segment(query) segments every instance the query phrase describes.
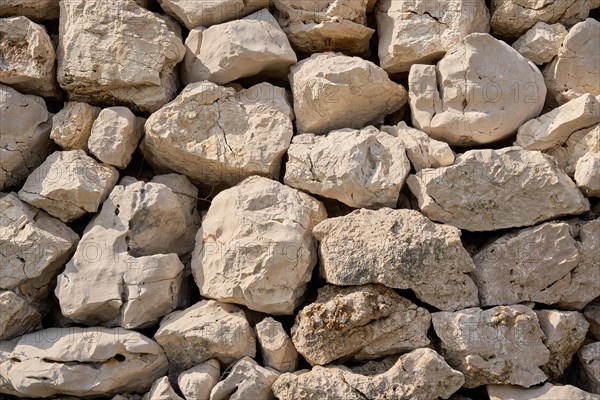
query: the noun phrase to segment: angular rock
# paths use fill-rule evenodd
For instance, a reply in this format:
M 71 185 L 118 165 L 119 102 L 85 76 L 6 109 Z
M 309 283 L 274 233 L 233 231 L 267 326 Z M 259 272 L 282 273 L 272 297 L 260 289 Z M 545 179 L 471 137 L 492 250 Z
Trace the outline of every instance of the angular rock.
M 447 398 L 461 387 L 464 382 L 463 375 L 449 366 L 440 355 L 430 349 L 418 349 L 400 357 L 387 371 L 372 374 L 356 373 L 343 366 L 333 366 L 327 367 L 315 366 L 312 371 L 282 374 L 274 384 L 272 388 L 276 397 L 281 400 L 293 400 L 297 399 L 312 400 L 372 400 L 385 398 L 390 400 Z
M 543 386 L 534 388 L 524 388 L 516 386 L 506 385 L 490 385 L 486 386 L 487 392 L 491 400 L 554 400 L 558 399 L 563 400 L 598 400 L 598 396 L 584 391 L 574 386 L 568 385 L 554 385 L 546 382 Z
M 378 3 L 376 13 L 379 41 L 378 53 L 380 61 L 380 66 L 390 74 L 410 71 L 412 64 L 429 64 L 437 62 L 450 49 L 471 33 L 488 33 L 490 29 L 489 20 L 490 16 L 484 0 L 460 0 L 448 2 L 432 2 L 427 0 L 409 1 L 383 0 Z
M 510 147 L 497 150 L 472 150 L 460 155 L 452 166 L 433 169 L 425 169 L 407 178 L 407 183 L 411 191 L 417 198 L 421 211 L 432 220 L 445 223 L 471 231 L 488 231 L 514 227 L 528 226 L 560 216 L 583 213 L 589 209 L 589 203 L 575 187 L 575 183 L 557 166 L 553 158 L 538 151 L 525 150 L 518 147 Z
M 169 29 L 167 23 L 149 11 L 139 6 L 132 0 L 70 0 L 61 2 L 60 34 L 58 52 L 58 80 L 62 88 L 68 92 L 70 100 L 91 102 L 106 105 L 124 105 L 138 111 L 153 112 L 175 97 L 177 89 L 174 68 L 185 56 L 185 48 L 179 37 Z M 106 51 L 97 51 L 99 47 Z
M 576 379 L 580 387 L 590 392 L 600 395 L 600 342 L 594 342 L 585 345 L 579 349 L 577 355 L 578 363 L 576 372 L 577 374 Z
M 574 177 L 576 184 L 587 197 L 600 197 L 600 152 L 590 152 L 579 159 L 576 165 L 576 171 Z
M 235 305 L 223 303 L 212 300 L 203 300 L 193 306 L 181 311 L 176 311 L 168 315 L 161 321 L 160 326 L 155 335 L 156 341 L 164 348 L 170 363 L 170 367 L 180 371 L 188 369 L 195 365 L 213 358 L 227 365 L 246 356 L 254 357 L 256 352 L 256 346 L 254 333 L 248 322 L 242 309 Z
M 477 305 L 477 289 L 468 274 L 474 270 L 473 262 L 461 243 L 459 230 L 447 225 L 435 224 L 416 211 L 403 209 L 395 210 L 385 208 L 377 211 L 359 209 L 343 217 L 327 219 L 313 229 L 314 236 L 320 243 L 319 249 L 321 273 L 328 283 L 345 286 L 378 283 L 397 289 L 412 289 L 419 299 L 443 310 L 454 310 Z
M 149 392 L 143 396 L 142 400 L 184 400 L 180 396 L 176 394 L 169 381 L 168 377 L 164 377 L 160 378 L 154 382 Z
M 193 367 L 181 373 L 177 379 L 178 385 L 186 400 L 210 400 L 210 393 L 213 388 L 220 380 L 220 366 L 218 361 L 214 359 L 210 359 Z
M 543 74 L 547 89 L 547 103 L 549 107 L 555 107 L 584 94 L 589 93 L 596 96 L 600 94 L 600 21 L 590 18 L 573 27 L 565 38 L 556 58 L 544 68 Z M 577 1 L 577 3 L 586 3 L 586 1 Z
M 544 151 L 549 155 L 553 156 L 558 164 L 569 176 L 574 177 L 578 161 L 589 153 L 600 153 L 600 125 L 596 124 L 594 128 L 586 128 L 579 130 L 573 132 L 563 144 Z
M 50 135 L 51 139 L 64 150 L 73 150 L 80 149 L 87 152 L 88 148 L 88 141 L 91 134 L 93 123 L 100 113 L 101 109 L 82 102 L 66 102 L 64 108 L 54 115 L 52 122 L 52 129 Z
M 259 10 L 269 6 L 269 0 L 217 0 L 197 2 L 186 0 L 157 0 L 164 11 L 172 16 L 190 30 L 200 26 L 208 27 L 213 25 L 240 18 Z
M 307 54 L 331 51 L 337 51 L 349 55 L 366 55 L 369 50 L 369 43 L 374 30 L 366 26 L 367 20 L 366 14 L 369 0 L 336 1 L 330 2 L 308 2 L 300 0 L 275 0 L 274 4 L 278 12 L 278 21 L 296 51 Z
M 0 4 L 0 16 L 5 17 L 24 16 L 34 21 L 39 22 L 45 20 L 49 20 L 58 19 L 60 10 L 59 5 L 59 0 L 3 0 Z
M 214 198 L 197 234 L 192 266 L 195 280 L 203 296 L 226 302 L 241 304 L 253 310 L 277 315 L 291 314 L 301 301 L 317 259 L 316 248 L 312 235 L 312 228 L 327 217 L 324 206 L 312 197 L 270 179 L 253 176 L 234 187 L 221 192 Z
M 33 94 L 45 97 L 59 97 L 58 86 L 55 76 L 56 72 L 56 55 L 53 44 L 45 28 L 32 22 L 24 16 L 9 18 L 0 18 L 0 58 L 2 62 L 0 66 L 0 83 L 10 85 L 19 92 Z
M 510 46 L 488 34 L 473 33 L 467 36 L 455 46 L 434 66 L 416 64 L 411 67 L 409 78 L 409 101 L 412 112 L 412 124 L 433 138 L 458 146 L 466 146 L 496 142 L 513 135 L 521 124 L 539 115 L 544 105 L 546 90 L 542 74 L 532 62 L 526 59 Z M 503 74 L 497 73 L 500 68 Z
M 255 327 L 255 331 L 263 362 L 265 366 L 276 370 L 283 373 L 295 371 L 298 363 L 298 354 L 292 341 L 283 328 L 282 324 L 269 316 L 260 322 Z
M 600 300 L 596 300 L 585 307 L 584 311 L 584 315 L 590 326 L 589 325 L 588 335 L 592 338 L 596 340 L 600 341 Z
M 145 134 L 141 147 L 146 158 L 155 168 L 173 170 L 186 175 L 195 182 L 210 186 L 233 186 L 252 174 L 278 178 L 281 160 L 289 146 L 293 133 L 292 117 L 293 111 L 286 98 L 285 90 L 265 82 L 239 91 L 209 82 L 202 82 L 188 85 L 175 100 L 150 116 L 145 125 Z
M 186 54 L 182 70 L 182 78 L 185 84 L 207 80 L 220 84 L 224 84 L 238 79 L 257 75 L 262 78 L 285 79 L 292 65 L 297 62 L 297 58 L 287 38 L 274 18 L 267 9 L 263 9 L 244 18 L 212 26 L 208 28 L 202 27 L 192 30 L 186 40 Z
M 345 56 L 339 53 L 319 53 L 301 61 L 292 67 L 289 77 L 294 99 L 294 110 L 297 118 L 296 125 L 299 133 L 323 134 L 336 129 L 345 128 L 359 129 L 370 123 L 380 121 L 387 115 L 401 108 L 407 102 L 407 93 L 404 87 L 391 81 L 385 72 L 381 68 L 369 61 L 356 57 Z
M 271 386 L 279 376 L 279 373 L 271 369 L 262 367 L 250 357 L 244 357 L 232 366 L 228 376 L 212 389 L 210 399 L 213 400 L 241 400 L 245 399 L 260 400 L 271 400 L 273 397 Z
M 114 188 L 99 214 L 88 225 L 73 257 L 59 277 L 55 293 L 59 300 L 62 314 L 79 323 L 113 326 L 118 325 L 128 328 L 140 328 L 154 325 L 160 318 L 181 305 L 180 291 L 184 273 L 184 266 L 178 257 L 190 252 L 193 247 L 193 238 L 199 224 L 199 217 L 196 208 L 197 189 L 182 175 L 162 175 L 146 183 L 127 176 Z M 90 292 L 90 286 L 97 289 Z
M 549 62 L 558 54 L 561 45 L 568 32 L 564 26 L 559 23 L 550 25 L 540 20 L 522 36 L 512 44 L 513 48 L 526 58 L 538 65 L 541 65 Z
M 289 149 L 284 180 L 285 184 L 317 195 L 338 200 L 351 207 L 364 208 L 396 207 L 403 184 L 410 171 L 410 164 L 406 156 L 403 141 L 370 126 L 359 130 L 343 129 L 333 131 L 324 136 L 305 134 L 295 136 Z
M 295 324 L 292 328 L 292 339 L 297 350 L 312 365 L 323 365 L 340 358 L 349 357 L 356 359 L 371 359 L 410 351 L 430 344 L 427 334 L 431 320 L 429 312 L 397 294 L 393 290 L 383 286 L 375 285 L 342 288 L 328 285 L 320 289 L 317 299 L 305 307 L 298 313 Z
M 52 151 L 52 142 L 49 138 L 52 114 L 48 112 L 44 100 L 36 96 L 22 94 L 7 86 L 0 84 L 0 136 L 0 190 L 17 185 L 45 160 Z
M 5 340 L 14 338 L 28 332 L 36 330 L 41 328 L 41 323 L 42 317 L 40 313 L 36 308 L 31 306 L 24 298 L 11 291 L 0 290 L 0 340 Z

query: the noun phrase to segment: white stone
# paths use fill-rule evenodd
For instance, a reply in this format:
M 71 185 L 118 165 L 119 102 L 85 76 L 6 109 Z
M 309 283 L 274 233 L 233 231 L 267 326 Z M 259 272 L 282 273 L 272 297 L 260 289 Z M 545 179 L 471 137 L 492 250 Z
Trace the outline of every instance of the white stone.
M 532 388 L 526 388 L 508 385 L 490 385 L 486 386 L 487 392 L 491 400 L 577 400 L 598 400 L 598 396 L 584 391 L 574 386 L 568 385 L 554 385 L 546 382 L 543 386 Z
M 256 11 L 269 6 L 269 0 L 221 0 L 201 1 L 199 2 L 187 0 L 158 0 L 163 10 L 175 18 L 187 28 L 191 30 L 197 27 L 202 26 L 206 27 L 243 17 Z
M 0 4 L 0 16 L 4 17 L 17 16 L 24 16 L 34 21 L 41 22 L 39 21 L 58 19 L 60 10 L 59 5 L 59 0 L 3 0 Z
M 558 54 L 561 45 L 568 32 L 564 26 L 559 23 L 549 25 L 542 21 L 539 21 L 521 37 L 511 45 L 512 47 L 529 60 L 538 65 L 550 62 Z
M 184 400 L 178 395 L 177 395 L 171 385 L 170 385 L 168 377 L 165 376 L 156 380 L 153 384 L 149 392 L 143 396 L 142 400 Z
M 219 382 L 221 374 L 220 371 L 220 363 L 215 359 L 210 359 L 195 366 L 181 373 L 177 379 L 178 385 L 186 400 L 209 400 L 212 388 Z
M 585 345 L 580 348 L 577 354 L 578 363 L 577 374 L 577 382 L 582 388 L 599 396 L 594 398 L 594 400 L 600 397 L 600 346 L 600 342 L 593 342 Z
M 298 363 L 298 354 L 290 338 L 283 328 L 282 324 L 270 317 L 268 317 L 256 324 L 255 331 L 259 347 L 265 367 L 269 367 L 283 373 L 295 371 Z
M 278 377 L 279 373 L 271 369 L 262 367 L 250 357 L 245 357 L 233 365 L 228 375 L 212 389 L 211 393 L 210 400 L 243 400 L 247 399 L 258 400 L 270 400 L 274 398 L 271 389 L 272 385 Z
M 545 151 L 549 155 L 553 156 L 558 164 L 569 176 L 573 177 L 575 173 L 577 164 L 580 158 L 590 153 L 600 153 L 600 125 L 594 126 L 596 127 L 579 130 L 572 133 L 566 141 L 562 144 Z
M 576 184 L 587 197 L 600 197 L 600 152 L 589 152 L 578 160 L 574 177 Z
M 52 129 L 50 135 L 51 139 L 64 150 L 73 150 L 80 149 L 87 152 L 88 148 L 88 142 L 93 124 L 102 109 L 80 102 L 66 102 L 64 106 L 52 119 Z

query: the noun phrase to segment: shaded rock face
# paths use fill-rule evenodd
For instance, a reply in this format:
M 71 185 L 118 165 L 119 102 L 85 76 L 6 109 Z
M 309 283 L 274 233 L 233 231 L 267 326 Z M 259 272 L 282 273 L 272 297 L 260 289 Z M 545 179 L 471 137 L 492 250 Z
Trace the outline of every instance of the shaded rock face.
M 600 395 L 600 342 L 595 342 L 584 345 L 580 348 L 577 354 L 577 381 L 582 388 L 590 392 Z
M 220 372 L 220 363 L 215 359 L 210 359 L 195 366 L 181 373 L 178 377 L 177 381 L 179 388 L 186 400 L 209 400 L 212 389 L 219 381 L 221 375 Z
M 191 2 L 188 0 L 158 0 L 163 10 L 175 18 L 187 28 L 192 29 L 201 26 L 206 27 L 242 17 L 258 10 L 269 6 L 269 0 L 220 0 L 201 2 Z
M 0 6 L 0 17 L 24 16 L 33 21 L 39 22 L 46 20 L 58 19 L 60 10 L 59 5 L 59 0 L 4 0 Z
M 88 150 L 88 141 L 90 137 L 93 123 L 100 113 L 101 109 L 82 102 L 66 102 L 63 109 L 54 116 L 52 122 L 51 139 L 64 150 L 75 150 L 80 149 L 86 151 Z
M 280 372 L 292 372 L 296 370 L 298 362 L 298 354 L 292 341 L 284 329 L 281 323 L 268 316 L 255 326 L 255 332 L 260 350 L 265 366 L 276 370 Z

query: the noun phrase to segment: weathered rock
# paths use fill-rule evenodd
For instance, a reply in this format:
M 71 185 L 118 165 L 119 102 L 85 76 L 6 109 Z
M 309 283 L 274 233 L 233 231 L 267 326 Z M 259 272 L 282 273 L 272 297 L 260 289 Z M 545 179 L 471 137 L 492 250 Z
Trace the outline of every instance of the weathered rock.
M 489 143 L 504 139 L 514 134 L 519 126 L 530 119 L 539 115 L 544 105 L 546 90 L 542 74 L 532 62 L 526 59 L 510 46 L 488 34 L 473 33 L 467 36 L 455 46 L 434 66 L 420 65 L 416 64 L 411 67 L 409 78 L 409 96 L 413 125 L 422 130 L 434 139 L 444 141 L 452 145 L 463 146 Z M 497 73 L 500 68 L 503 74 Z
M 34 21 L 38 21 L 58 19 L 60 10 L 59 5 L 59 0 L 3 0 L 0 6 L 0 16 L 5 17 L 24 16 Z
M 289 146 L 293 133 L 292 117 L 293 111 L 286 98 L 285 89 L 264 83 L 238 91 L 208 82 L 190 84 L 173 102 L 150 116 L 145 125 L 146 134 L 141 144 L 146 160 L 159 169 L 170 169 L 184 174 L 202 185 L 233 186 L 249 176 L 256 175 L 278 178 L 281 160 Z
M 278 21 L 296 51 L 308 54 L 331 51 L 338 51 L 348 55 L 366 55 L 369 50 L 369 42 L 375 30 L 366 26 L 367 19 L 366 14 L 369 0 L 336 1 L 328 2 L 318 1 L 308 2 L 300 0 L 275 0 L 274 4 L 278 11 Z
M 178 385 L 186 400 L 209 400 L 211 391 L 215 385 L 219 382 L 220 376 L 220 366 L 218 361 L 214 359 L 210 359 L 193 367 L 181 373 L 178 378 Z
M 558 54 L 561 45 L 568 32 L 564 26 L 559 23 L 550 25 L 540 20 L 522 36 L 512 44 L 513 48 L 526 58 L 538 65 L 550 62 Z
M 51 122 L 52 114 L 48 112 L 44 100 L 36 96 L 22 94 L 7 86 L 0 84 L 0 136 L 0 190 L 12 186 L 16 186 L 44 161 L 47 156 L 52 152 L 52 142 L 49 136 L 51 128 Z
M 51 139 L 64 150 L 73 150 L 80 149 L 87 152 L 88 148 L 88 142 L 94 121 L 100 113 L 101 109 L 82 102 L 66 102 L 64 108 L 59 111 L 52 119 L 52 129 L 50 135 Z
M 298 313 L 295 324 L 292 328 L 292 339 L 297 350 L 312 365 L 323 365 L 340 358 L 349 357 L 356 359 L 371 359 L 401 353 L 428 346 L 430 342 L 427 335 L 431 319 L 429 312 L 395 293 L 392 289 L 376 285 L 342 288 L 328 285 L 320 289 L 317 299 L 305 307 Z
M 600 299 L 594 301 L 584 308 L 584 315 L 590 326 L 589 325 L 588 335 L 592 338 L 600 341 Z
M 31 306 L 24 298 L 11 291 L 0 290 L 0 340 L 7 340 L 21 335 L 27 332 L 33 331 L 41 328 L 41 321 L 42 317 L 40 313 L 36 308 Z
M 586 93 L 590 93 L 594 95 L 600 95 L 600 22 L 590 18 L 573 27 L 565 38 L 556 58 L 544 68 L 543 74 L 547 89 L 547 104 L 551 107 L 563 104 Z M 577 1 L 577 3 L 586 3 L 586 1 Z
M 272 388 L 276 397 L 281 400 L 293 400 L 297 399 L 312 400 L 364 400 L 387 399 L 391 400 L 447 398 L 461 387 L 465 380 L 461 373 L 452 369 L 441 356 L 431 349 L 417 349 L 399 358 L 391 368 L 384 372 L 378 373 L 372 375 L 356 373 L 343 366 L 315 367 L 309 372 L 286 373 L 281 375 L 274 384 Z
M 180 396 L 176 394 L 169 381 L 168 377 L 164 377 L 160 378 L 154 382 L 149 392 L 143 396 L 142 400 L 184 400 Z
M 262 78 L 284 79 L 289 72 L 291 66 L 297 62 L 297 58 L 287 38 L 274 18 L 267 9 L 263 9 L 244 18 L 212 26 L 208 28 L 202 27 L 192 30 L 186 40 L 186 54 L 182 71 L 182 78 L 185 84 L 207 80 L 220 84 L 224 84 L 238 79 L 257 75 Z
M 283 328 L 282 324 L 269 316 L 260 322 L 255 327 L 255 331 L 264 365 L 280 372 L 291 372 L 295 371 L 298 363 L 298 355 L 293 343 Z
M 600 153 L 600 124 L 594 127 L 580 130 L 573 132 L 565 142 L 560 145 L 545 151 L 549 155 L 553 156 L 556 161 L 563 171 L 565 171 L 569 176 L 573 177 L 576 171 L 577 162 L 588 153 Z
M 114 188 L 99 214 L 88 225 L 75 253 L 63 272 L 58 278 L 56 292 L 63 315 L 77 322 L 110 326 L 120 325 L 127 328 L 136 328 L 152 326 L 163 316 L 182 304 L 179 295 L 185 268 L 178 257 L 190 252 L 193 247 L 193 238 L 200 221 L 196 209 L 197 190 L 185 177 L 178 175 L 162 175 L 147 183 L 126 177 Z M 90 292 L 89 287 L 97 288 Z
M 299 133 L 308 133 L 323 134 L 336 129 L 345 128 L 359 129 L 371 122 L 382 120 L 386 115 L 398 110 L 407 102 L 407 93 L 404 87 L 391 81 L 384 70 L 371 62 L 357 57 L 351 57 L 336 53 L 319 53 L 301 61 L 292 67 L 289 77 L 294 99 L 294 110 L 297 118 L 296 125 Z
M 284 180 L 285 184 L 315 194 L 340 201 L 351 207 L 362 208 L 396 207 L 403 184 L 410 171 L 410 164 L 407 158 L 402 140 L 370 126 L 359 130 L 347 129 L 334 130 L 325 136 L 305 134 L 295 136 L 289 149 Z
M 576 184 L 587 197 L 600 197 L 600 152 L 589 152 L 579 159 L 576 165 L 576 171 L 574 177 Z
M 471 33 L 488 33 L 490 29 L 489 20 L 490 16 L 484 0 L 460 0 L 448 2 L 432 2 L 427 0 L 409 1 L 383 0 L 377 4 L 376 16 L 379 36 L 379 52 L 380 66 L 390 74 L 410 71 L 412 64 L 429 64 L 434 63 L 441 59 L 447 51 Z
M 585 345 L 578 350 L 577 357 L 578 361 L 577 376 L 577 383 L 584 389 L 593 393 L 600 395 L 600 342 L 594 342 Z
M 166 357 L 160 346 L 138 332 L 121 329 L 93 328 L 51 328 L 23 336 L 18 341 L 10 355 L 10 360 L 0 365 L 2 374 L 22 397 L 48 397 L 59 394 L 90 397 L 111 395 L 127 391 L 138 392 L 146 392 L 154 380 L 166 373 L 168 366 Z
M 2 62 L 0 66 L 0 83 L 11 85 L 15 89 L 23 93 L 28 93 L 46 97 L 57 97 L 59 93 L 55 76 L 56 72 L 56 54 L 51 40 L 45 28 L 32 22 L 24 16 L 9 18 L 0 18 L 0 58 Z
M 159 328 L 155 335 L 157 342 L 164 348 L 170 363 L 170 367 L 180 371 L 190 368 L 195 365 L 208 360 L 214 358 L 227 365 L 246 356 L 254 357 L 256 352 L 256 346 L 254 333 L 247 320 L 242 309 L 235 305 L 223 303 L 212 300 L 203 300 L 193 306 L 181 311 L 176 311 L 168 315 L 162 320 Z
M 513 227 L 528 226 L 560 216 L 583 213 L 589 209 L 589 203 L 575 187 L 575 183 L 557 166 L 554 159 L 538 151 L 525 150 L 518 147 L 511 147 L 498 150 L 485 149 L 468 151 L 457 158 L 454 165 L 435 169 L 425 169 L 407 178 L 407 183 L 411 191 L 417 198 L 421 211 L 430 219 L 472 231 L 488 231 Z
M 590 393 L 588 393 L 574 386 L 568 385 L 553 385 L 546 382 L 543 386 L 534 388 L 524 388 L 516 386 L 506 385 L 490 385 L 486 386 L 487 392 L 491 400 L 554 400 L 558 399 L 563 400 L 598 400 L 598 397 Z
M 216 0 L 210 1 L 194 2 L 187 0 L 158 0 L 163 10 L 175 18 L 190 30 L 200 26 L 208 27 L 217 24 L 243 17 L 261 9 L 269 6 L 269 0 Z
M 321 273 L 328 283 L 336 285 L 359 285 L 371 283 L 380 283 L 392 288 L 413 290 L 418 298 L 442 310 L 454 310 L 477 305 L 477 291 L 473 282 L 467 274 L 475 269 L 472 260 L 462 245 L 459 230 L 447 225 L 435 224 L 416 211 L 412 210 L 394 210 L 385 208 L 377 211 L 357 210 L 344 217 L 330 218 L 322 222 L 314 228 L 313 233 L 320 244 L 319 249 Z
M 174 68 L 185 56 L 185 48 L 179 37 L 169 29 L 166 23 L 151 12 L 139 6 L 132 0 L 70 0 L 61 2 L 60 35 L 58 51 L 58 80 L 62 88 L 68 92 L 70 100 L 81 101 L 110 105 L 124 105 L 139 111 L 154 112 L 174 97 L 177 89 Z M 100 47 L 105 51 L 97 51 Z
M 327 217 L 324 206 L 314 198 L 271 179 L 255 176 L 246 179 L 237 186 L 221 192 L 214 198 L 197 234 L 192 267 L 195 280 L 203 296 L 226 302 L 241 304 L 253 310 L 274 314 L 291 314 L 301 301 L 317 258 L 312 232 L 313 227 Z
M 220 382 L 212 389 L 210 399 L 213 400 L 242 400 L 246 399 L 259 400 L 271 400 L 273 397 L 271 386 L 279 376 L 279 373 L 271 369 L 262 367 L 250 357 L 245 357 L 233 365 L 229 373 L 225 379 Z

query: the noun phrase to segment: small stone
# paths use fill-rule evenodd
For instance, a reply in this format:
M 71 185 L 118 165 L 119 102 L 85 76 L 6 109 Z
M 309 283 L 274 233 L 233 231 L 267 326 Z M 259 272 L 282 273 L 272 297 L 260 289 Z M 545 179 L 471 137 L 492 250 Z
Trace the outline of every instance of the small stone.
M 37 22 L 40 22 L 44 20 L 51 20 L 58 19 L 60 10 L 59 4 L 59 0 L 3 0 L 0 4 L 0 16 L 4 17 L 23 16 Z
M 163 10 L 175 18 L 187 28 L 191 30 L 200 26 L 206 27 L 232 20 L 241 18 L 256 11 L 269 6 L 269 0 L 216 0 L 197 2 L 186 0 L 158 0 L 159 3 Z
M 210 400 L 210 393 L 215 385 L 219 382 L 221 374 L 220 371 L 220 363 L 215 359 L 210 359 L 195 366 L 185 371 L 180 374 L 177 381 L 180 389 L 186 400 Z
M 580 348 L 577 354 L 578 363 L 576 371 L 577 376 L 576 377 L 578 385 L 585 390 L 600 395 L 600 342 L 594 342 L 585 345 Z M 593 398 L 597 399 L 598 397 Z
M 180 396 L 176 394 L 169 381 L 168 377 L 165 376 L 156 380 L 153 384 L 149 392 L 143 396 L 142 400 L 184 400 Z
M 580 130 L 574 131 L 564 143 L 547 150 L 545 152 L 553 157 L 561 168 L 571 177 L 574 177 L 576 170 L 577 163 L 579 159 L 585 156 L 589 153 L 600 153 L 600 125 L 596 124 L 594 128 L 585 128 Z
M 42 317 L 40 313 L 36 308 L 31 306 L 24 298 L 11 291 L 0 290 L 0 340 L 8 340 L 26 333 L 40 329 Z
M 543 386 L 534 388 L 524 388 L 516 386 L 504 385 L 487 385 L 486 388 L 491 400 L 577 400 L 598 400 L 598 396 L 584 391 L 574 386 L 568 385 L 554 385 L 546 382 Z
M 550 25 L 540 20 L 511 46 L 525 57 L 537 65 L 541 65 L 549 62 L 558 54 L 561 45 L 568 32 L 564 26 L 559 23 Z
M 100 113 L 101 109 L 82 102 L 66 102 L 64 107 L 53 117 L 50 138 L 64 150 L 73 150 L 80 149 L 88 152 L 88 141 L 91 134 L 93 123 Z
M 273 399 L 271 387 L 280 374 L 276 371 L 260 366 L 251 357 L 244 357 L 233 365 L 229 373 L 225 379 L 220 382 L 212 389 L 210 399 L 213 400 L 246 399 L 259 400 L 269 400 Z
M 589 152 L 578 160 L 574 177 L 576 184 L 587 197 L 600 197 L 600 152 Z
M 307 59 L 301 61 L 292 67 L 289 77 L 294 99 L 294 110 L 297 118 L 296 125 L 299 133 L 323 134 L 336 129 L 347 128 L 359 129 L 370 123 L 380 121 L 387 115 L 401 108 L 407 102 L 407 93 L 404 87 L 390 80 L 386 72 L 372 62 L 356 57 L 351 57 L 329 52 L 316 54 Z
M 282 324 L 269 316 L 260 322 L 255 326 L 255 330 L 264 365 L 283 373 L 295 371 L 298 363 L 298 355 L 296 350 L 292 341 L 283 328 Z
M 600 341 L 600 299 L 594 301 L 584 308 L 584 315 L 590 326 L 588 331 L 588 335 L 592 338 L 596 340 Z

